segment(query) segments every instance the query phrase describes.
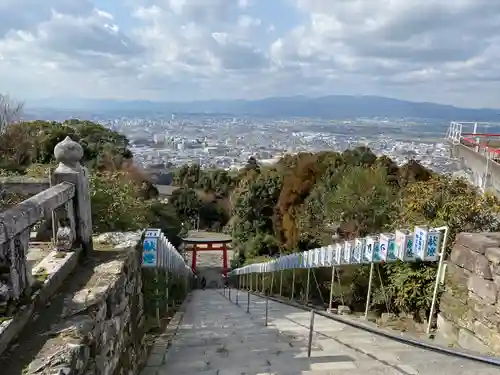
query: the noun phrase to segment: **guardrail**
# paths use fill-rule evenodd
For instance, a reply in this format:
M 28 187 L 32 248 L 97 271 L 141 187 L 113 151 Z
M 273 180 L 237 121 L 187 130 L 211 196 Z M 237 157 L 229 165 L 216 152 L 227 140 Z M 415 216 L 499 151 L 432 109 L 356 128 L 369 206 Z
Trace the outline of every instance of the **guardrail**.
M 320 310 L 310 305 L 304 305 L 291 301 L 284 300 L 265 293 L 261 293 L 253 292 L 247 289 L 247 303 L 246 312 L 250 314 L 250 295 L 254 295 L 266 300 L 265 307 L 265 326 L 268 326 L 269 306 L 269 300 L 310 312 L 309 330 L 308 337 L 308 357 L 311 357 L 312 344 L 314 333 L 315 314 L 337 322 L 348 325 L 354 328 L 398 342 L 441 354 L 469 360 L 498 367 L 500 368 L 500 358 L 479 355 L 459 350 L 436 345 L 419 340 L 400 336 L 351 320 Z M 223 289 L 222 295 L 232 302 L 230 285 Z M 240 290 L 237 286 L 237 296 Z
M 55 251 L 69 252 L 76 248 L 81 248 L 85 254 L 92 250 L 92 227 L 88 171 L 79 163 L 83 156 L 83 147 L 67 136 L 63 141 L 59 142 L 54 149 L 54 155 L 59 164 L 50 177 L 50 187 L 8 209 L 0 214 L 0 218 L 2 229 L 0 233 L 0 317 L 9 316 L 18 308 L 23 297 L 28 297 L 32 291 L 34 282 L 27 258 L 31 236 L 31 229 L 44 221 L 51 221 L 52 229 L 52 245 Z
M 156 282 L 155 290 L 156 300 L 156 318 L 158 326 L 160 326 L 161 315 L 160 310 L 160 287 L 164 290 L 164 297 L 167 301 L 166 306 L 166 312 L 168 315 L 168 308 L 171 295 L 175 290 L 171 290 L 170 284 L 173 283 L 177 285 L 180 290 L 180 295 L 183 300 L 191 289 L 191 282 L 194 275 L 190 267 L 187 265 L 185 260 L 175 247 L 169 241 L 160 229 L 154 228 L 147 228 L 144 233 L 144 237 L 142 249 L 142 268 L 154 270 Z M 159 278 L 161 272 L 165 280 L 165 285 L 160 286 Z M 174 297 L 174 309 L 176 302 Z
M 423 261 L 428 262 L 439 262 L 427 328 L 427 333 L 430 332 L 432 319 L 434 315 L 439 284 L 444 269 L 443 265 L 448 234 L 448 227 L 428 228 L 424 226 L 415 226 L 412 231 L 405 228 L 399 229 L 392 233 L 382 233 L 352 240 L 348 240 L 315 249 L 281 256 L 267 262 L 251 264 L 233 270 L 227 275 L 232 276 L 246 275 L 248 279 L 248 285 L 252 284 L 252 275 L 272 273 L 274 282 L 274 271 L 293 270 L 292 299 L 294 295 L 295 277 L 295 269 L 307 269 L 306 297 L 309 297 L 310 279 L 310 270 L 314 268 L 332 267 L 332 275 L 330 291 L 332 291 L 337 267 L 348 265 L 355 265 L 370 264 L 370 272 L 365 315 L 366 317 L 369 310 L 374 269 L 375 264 L 389 263 L 398 261 L 409 262 Z M 330 293 L 330 309 L 332 304 L 332 293 Z M 261 280 L 264 286 L 264 275 Z

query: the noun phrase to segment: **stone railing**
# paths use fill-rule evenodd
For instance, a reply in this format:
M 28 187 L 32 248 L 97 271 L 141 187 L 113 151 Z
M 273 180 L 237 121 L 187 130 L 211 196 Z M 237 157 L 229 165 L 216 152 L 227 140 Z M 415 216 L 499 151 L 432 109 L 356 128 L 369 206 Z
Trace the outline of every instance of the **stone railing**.
M 446 268 L 445 289 L 440 301 L 440 313 L 438 317 L 438 334 L 448 341 L 448 345 L 454 345 L 466 349 L 487 354 L 500 355 L 500 301 L 499 297 L 500 285 L 500 233 L 462 233 L 458 235 Z
M 32 285 L 32 275 L 28 265 L 27 256 L 29 245 L 31 228 L 41 221 L 53 217 L 54 221 L 55 247 L 57 251 L 68 251 L 78 246 L 85 252 L 89 252 L 92 248 L 92 232 L 88 172 L 80 163 L 83 156 L 83 148 L 68 137 L 55 147 L 54 154 L 59 164 L 51 177 L 53 186 L 41 192 L 0 214 L 0 221 L 2 228 L 0 232 L 0 316 L 6 314 L 10 307 L 17 305 L 23 296 L 28 295 Z
M 23 375 L 60 374 L 71 374 L 100 375 L 106 374 L 123 375 L 138 374 L 140 366 L 144 362 L 148 348 L 145 335 L 144 297 L 142 287 L 140 249 L 142 232 L 126 232 L 124 233 L 106 233 L 95 238 L 96 246 L 105 245 L 107 249 L 104 254 L 97 251 L 87 259 L 88 267 L 93 270 L 91 275 L 70 293 L 66 295 L 64 306 L 56 312 L 56 316 L 52 318 L 56 323 L 52 326 L 46 342 L 29 364 L 24 367 Z
M 6 177 L 0 177 L 0 196 L 2 197 L 7 194 L 18 194 L 22 196 L 29 196 L 34 195 L 43 191 L 49 188 L 50 184 L 48 176 L 45 178 L 37 178 L 21 176 L 10 176 Z

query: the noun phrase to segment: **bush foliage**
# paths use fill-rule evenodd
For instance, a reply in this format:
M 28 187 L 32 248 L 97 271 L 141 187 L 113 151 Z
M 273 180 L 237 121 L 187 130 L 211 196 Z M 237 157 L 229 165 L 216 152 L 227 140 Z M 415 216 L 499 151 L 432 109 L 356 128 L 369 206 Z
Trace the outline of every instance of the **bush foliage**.
M 412 228 L 416 225 L 440 226 L 446 225 L 451 229 L 447 249 L 451 248 L 457 233 L 464 231 L 500 231 L 499 215 L 500 202 L 496 197 L 484 195 L 465 181 L 434 173 L 414 161 L 399 167 L 387 157 L 377 157 L 367 148 L 361 147 L 343 152 L 302 153 L 284 158 L 273 168 L 261 167 L 243 174 L 232 192 L 231 232 L 238 247 L 238 264 L 252 262 L 255 257 L 274 256 L 278 253 L 301 251 L 343 240 L 403 227 Z M 373 307 L 398 313 L 411 314 L 418 319 L 429 312 L 437 265 L 426 263 L 405 264 L 398 262 L 380 266 L 374 279 L 375 285 Z M 341 284 L 334 288 L 334 301 L 348 303 L 355 309 L 365 304 L 369 266 L 341 268 Z M 316 271 L 317 287 L 313 292 L 318 301 L 328 300 L 331 274 L 320 269 Z
M 500 201 L 495 197 L 482 194 L 464 181 L 433 173 L 414 160 L 399 167 L 387 156 L 377 157 L 365 146 L 342 152 L 301 153 L 286 156 L 273 166 L 262 166 L 252 157 L 243 169 L 236 173 L 214 168 L 206 170 L 195 164 L 183 166 L 174 172 L 174 183 L 179 186 L 167 204 L 152 199 L 158 194 L 151 180 L 145 173 L 134 166 L 126 137 L 100 125 L 86 121 L 69 120 L 62 123 L 41 121 L 13 123 L 3 129 L 0 135 L 0 174 L 8 175 L 46 176 L 55 165 L 53 146 L 69 135 L 84 147 L 84 162 L 91 171 L 92 212 L 94 231 L 131 230 L 150 226 L 160 227 L 175 245 L 179 245 L 183 234 L 192 227 L 231 233 L 237 254 L 231 265 L 238 266 L 286 253 L 296 252 L 329 244 L 335 241 L 417 225 L 441 226 L 446 224 L 450 229 L 448 252 L 457 233 L 464 231 L 500 231 Z M 374 288 L 373 308 L 414 315 L 417 319 L 428 312 L 436 273 L 436 265 L 419 263 L 405 264 L 399 262 L 378 267 Z M 343 267 L 340 271 L 340 284 L 335 284 L 333 292 L 335 303 L 345 303 L 356 309 L 364 305 L 369 272 L 367 266 Z M 320 301 L 329 299 L 330 270 L 317 270 L 314 275 L 313 297 Z M 304 274 L 297 272 L 295 291 L 303 292 Z M 18 197 L 2 197 L 2 208 L 12 205 Z M 290 293 L 291 274 L 285 273 L 284 293 Z

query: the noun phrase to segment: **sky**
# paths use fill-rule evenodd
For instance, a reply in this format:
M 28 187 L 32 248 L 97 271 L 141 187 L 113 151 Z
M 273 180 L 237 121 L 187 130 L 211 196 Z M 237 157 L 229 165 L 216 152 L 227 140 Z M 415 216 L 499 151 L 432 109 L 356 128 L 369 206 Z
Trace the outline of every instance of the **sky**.
M 356 95 L 377 95 L 417 101 L 436 102 L 468 107 L 500 107 L 500 1 L 495 0 L 44 0 L 0 0 L 0 92 L 27 102 L 44 98 L 85 98 L 181 101 L 216 99 L 253 99 L 274 96 L 349 94 Z

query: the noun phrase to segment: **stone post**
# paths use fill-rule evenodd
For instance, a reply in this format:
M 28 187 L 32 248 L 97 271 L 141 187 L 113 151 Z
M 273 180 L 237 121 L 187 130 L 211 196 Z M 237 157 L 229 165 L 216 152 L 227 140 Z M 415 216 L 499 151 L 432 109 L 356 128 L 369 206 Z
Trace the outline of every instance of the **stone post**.
M 81 245 L 84 254 L 87 255 L 93 251 L 92 234 L 92 225 L 91 206 L 88 171 L 80 162 L 83 157 L 83 149 L 81 145 L 72 140 L 69 136 L 55 146 L 54 153 L 55 158 L 59 163 L 52 176 L 52 180 L 53 186 L 62 182 L 69 182 L 75 185 L 75 196 L 73 200 L 74 208 L 76 232 L 76 239 L 77 245 Z

